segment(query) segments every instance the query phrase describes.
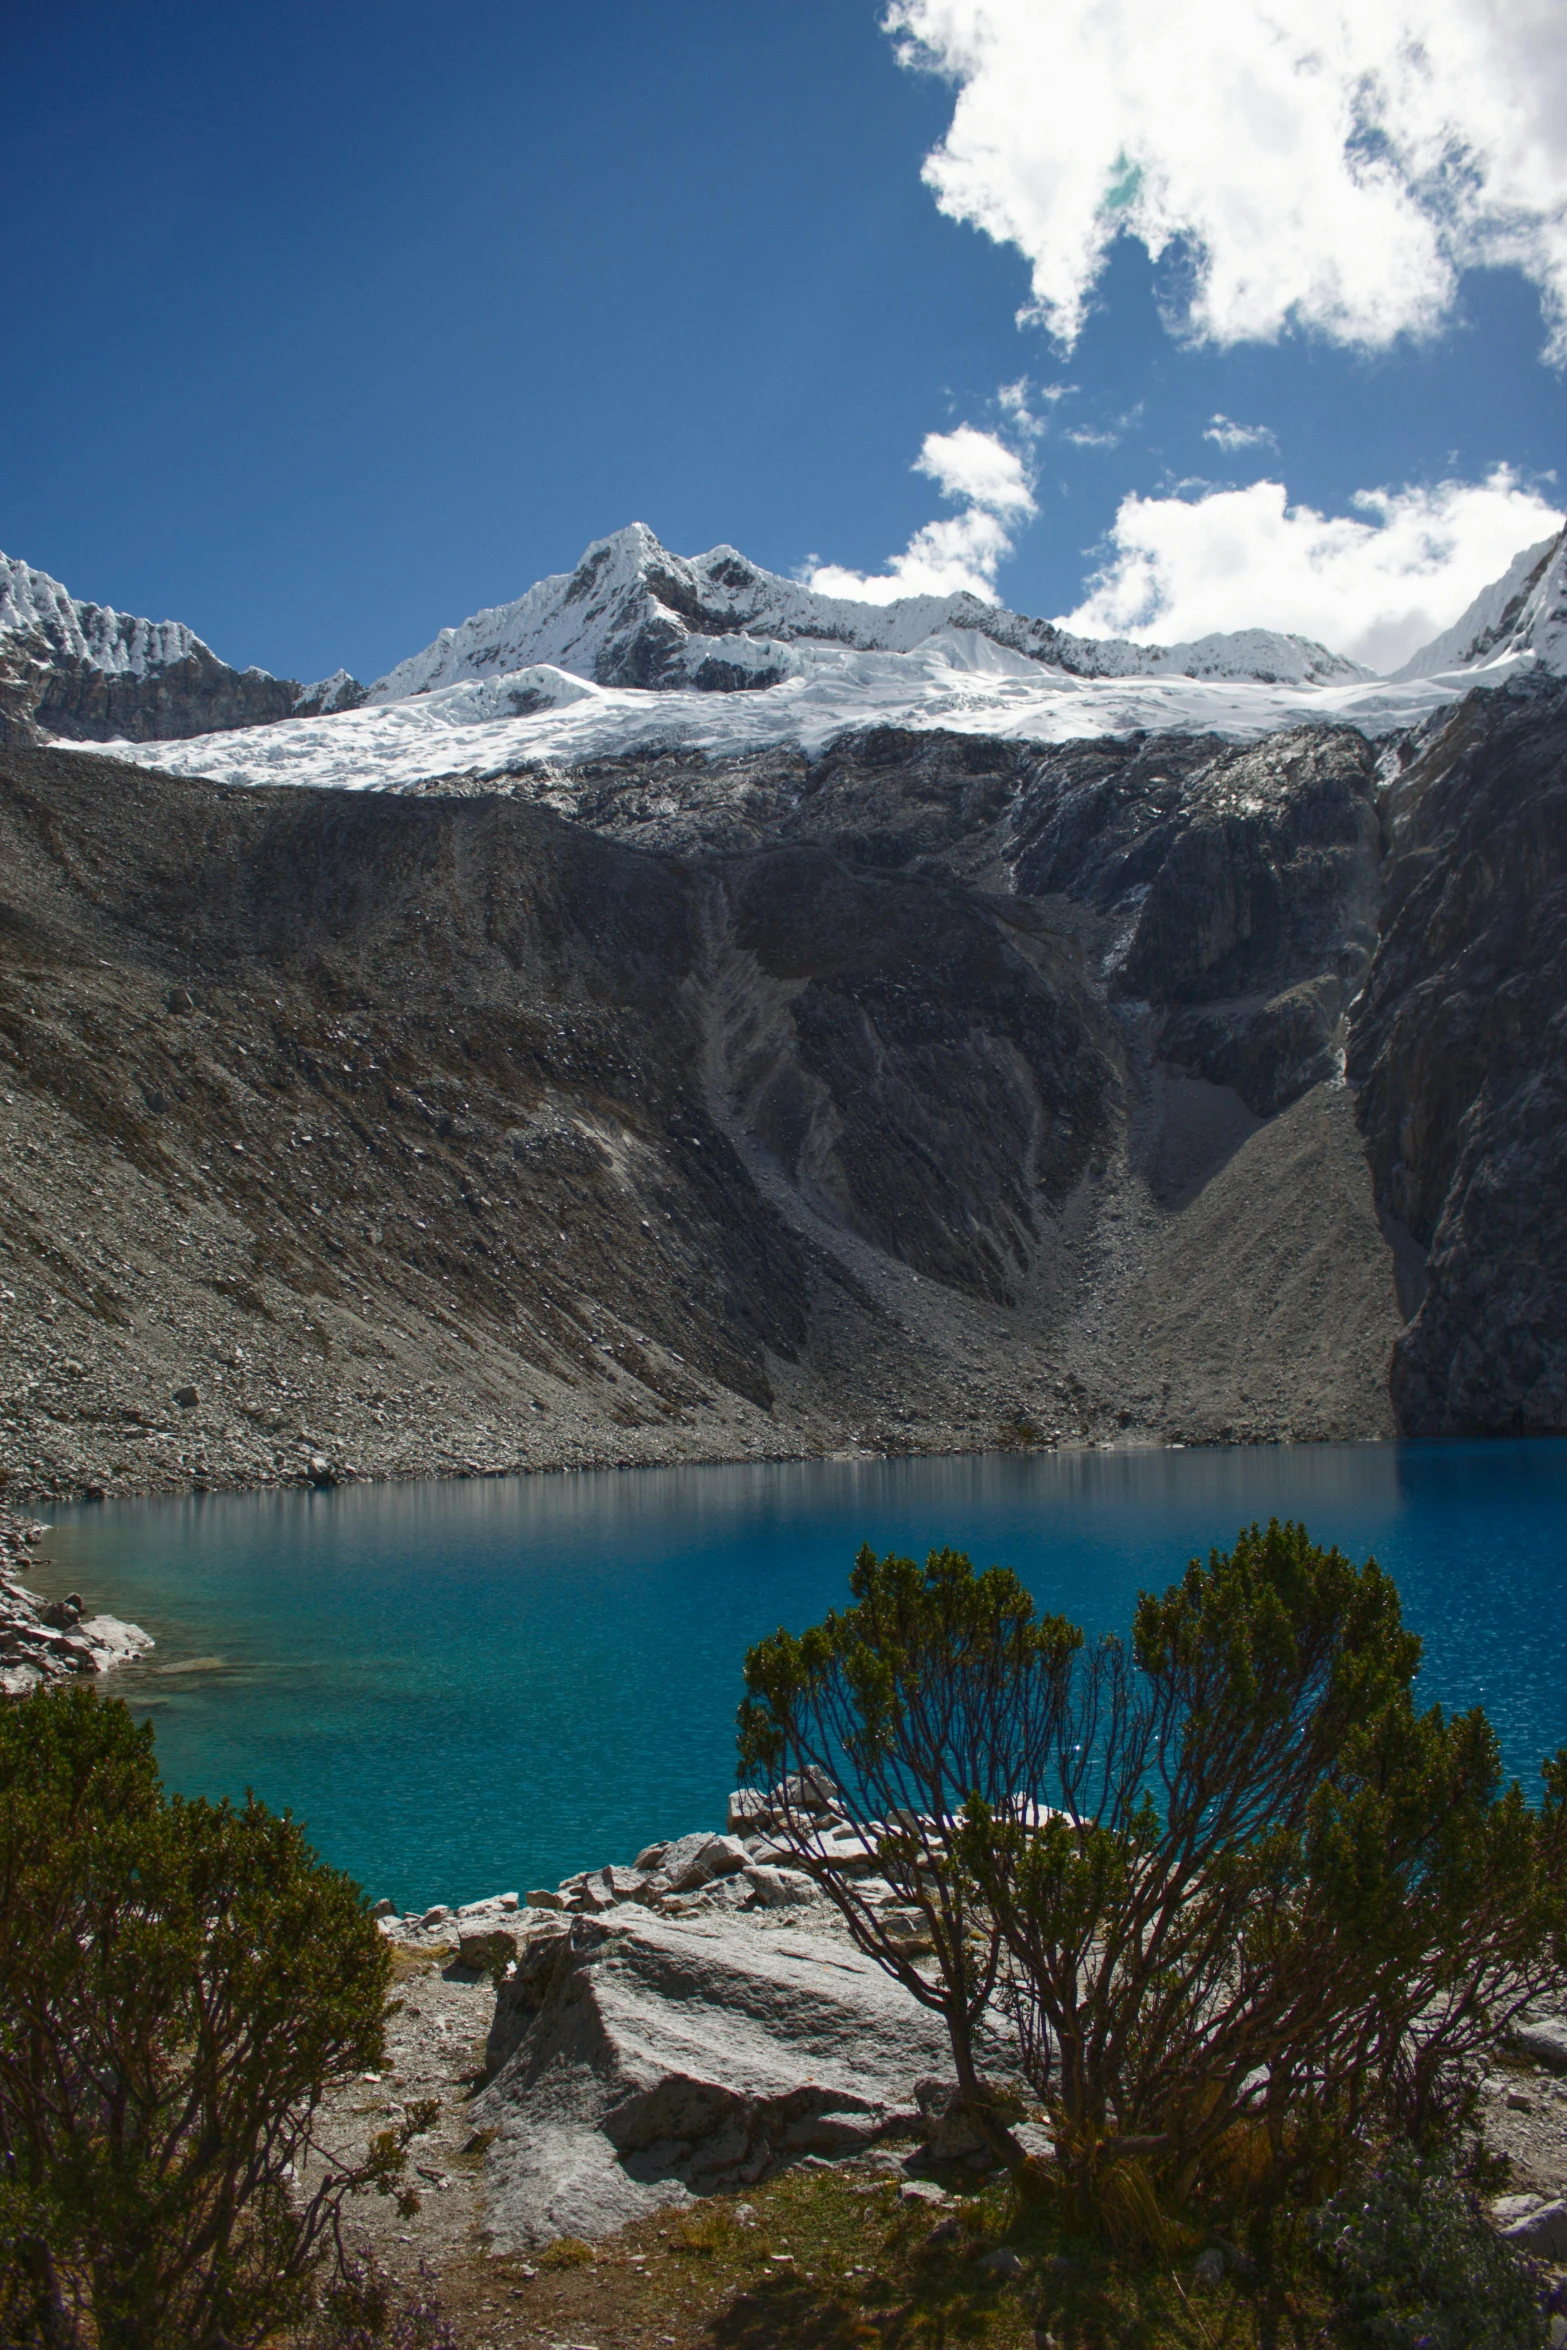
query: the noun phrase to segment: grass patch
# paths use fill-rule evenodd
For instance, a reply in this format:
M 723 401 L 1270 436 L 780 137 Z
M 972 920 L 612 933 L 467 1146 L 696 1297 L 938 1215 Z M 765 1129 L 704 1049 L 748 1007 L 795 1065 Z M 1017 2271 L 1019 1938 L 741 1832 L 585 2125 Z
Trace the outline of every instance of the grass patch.
M 681 2350 L 1018 2350 L 1170 2350 L 1328 2350 L 1330 2296 L 1303 2238 L 1265 2316 L 1258 2277 L 1228 2272 L 1215 2284 L 1198 2283 L 1190 2245 L 1162 2261 L 1071 2232 L 1049 2201 L 1020 2202 L 1004 2181 L 959 2186 L 945 2205 L 900 2203 L 897 2180 L 843 2167 L 789 2173 L 740 2197 L 717 2197 L 640 2222 L 592 2250 L 566 2239 L 521 2263 L 503 2259 L 458 2263 L 442 2279 L 461 2350 L 519 2350 L 538 2341 L 591 2342 L 600 2350 L 664 2343 Z M 1014 2254 L 1021 2273 L 987 2263 L 987 2254 Z

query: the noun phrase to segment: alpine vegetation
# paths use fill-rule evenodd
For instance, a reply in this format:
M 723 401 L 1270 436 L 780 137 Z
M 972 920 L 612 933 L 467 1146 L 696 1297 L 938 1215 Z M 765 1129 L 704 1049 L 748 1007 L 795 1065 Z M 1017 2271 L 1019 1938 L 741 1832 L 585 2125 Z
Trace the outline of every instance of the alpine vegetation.
M 862 1549 L 851 1577 L 852 1605 L 797 1638 L 781 1630 L 749 1652 L 739 1738 L 746 1768 L 774 1782 L 775 1835 L 840 1911 L 857 1945 L 947 2024 L 959 2088 L 975 2126 L 1025 2189 L 1052 2183 L 1076 2216 L 1155 2248 L 1197 2211 L 1213 2220 L 1320 2197 L 1389 2134 L 1427 2152 L 1451 2143 L 1467 2117 L 1478 2057 L 1559 1971 L 1567 1922 L 1567 1752 L 1546 1762 L 1541 1806 L 1501 1779 L 1496 1738 L 1484 1714 L 1419 1710 L 1412 1690 L 1421 1655 L 1388 1576 L 1275 1521 L 1139 1603 L 1130 1636 L 1091 1641 L 1064 1617 L 1040 1614 L 1014 1574 L 942 1548 L 925 1563 Z M 1055 2164 L 1027 2155 L 975 2061 L 975 2029 L 987 2008 L 1005 2019 L 1018 2070 L 1054 2126 Z M 923 1927 L 912 1936 L 864 1902 L 841 1835 L 822 1829 L 819 1791 L 830 1781 L 835 1805 Z
M 41 1691 L 0 1709 L 0 2341 L 28 2350 L 246 2350 L 310 2316 L 324 2271 L 352 2288 L 339 2227 L 345 2199 L 362 2191 L 401 2195 L 405 2145 L 432 2121 L 432 2108 L 412 2107 L 356 2160 L 340 2160 L 320 2138 L 320 2108 L 331 2092 L 383 2062 L 391 1956 L 356 1885 L 317 1860 L 294 1822 L 249 1799 L 241 1809 L 165 1796 L 153 1758 L 151 1728 L 136 1727 L 127 1708 L 79 1688 Z

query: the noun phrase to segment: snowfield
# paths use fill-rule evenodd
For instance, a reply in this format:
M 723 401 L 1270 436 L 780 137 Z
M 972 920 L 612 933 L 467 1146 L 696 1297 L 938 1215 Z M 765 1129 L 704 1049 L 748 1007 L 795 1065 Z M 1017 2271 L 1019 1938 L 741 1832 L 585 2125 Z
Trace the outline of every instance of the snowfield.
M 1304 722 L 1346 723 L 1374 737 L 1400 733 L 1466 693 L 1539 670 L 1567 674 L 1567 535 L 1524 552 L 1451 628 L 1389 678 L 1377 678 L 1311 640 L 1254 629 L 1166 647 L 1087 639 L 967 595 L 911 598 L 878 607 L 825 596 L 758 568 L 729 546 L 689 559 L 673 555 L 636 523 L 589 547 L 575 571 L 544 578 L 515 602 L 476 613 L 364 690 L 343 673 L 308 692 L 319 714 L 174 741 L 86 744 L 167 772 L 230 782 L 408 790 L 452 778 L 498 783 L 510 775 L 562 773 L 586 762 L 673 749 L 721 760 L 788 746 L 815 757 L 837 736 L 876 727 L 944 730 L 1047 743 L 1136 732 L 1212 733 L 1239 742 Z M 74 602 L 56 582 L 0 558 L 0 634 L 46 636 L 89 664 L 138 663 L 151 671 L 199 642 L 175 623 L 147 624 Z
M 1240 742 L 1304 721 L 1345 722 L 1375 736 L 1399 733 L 1477 685 L 1501 683 L 1531 663 L 1508 655 L 1480 671 L 1453 671 L 1437 677 L 1319 687 L 1177 677 L 1085 679 L 1031 661 L 971 632 L 942 632 L 906 654 L 792 646 L 796 672 L 760 691 L 707 692 L 600 686 L 550 666 L 534 666 L 481 683 L 466 681 L 410 697 L 316 719 L 292 720 L 177 742 L 93 746 L 171 773 L 245 784 L 287 784 L 404 790 L 445 777 L 494 782 L 527 769 L 565 770 L 591 760 L 672 749 L 702 752 L 716 761 L 786 745 L 817 756 L 836 736 L 881 725 L 1051 742 L 1140 731 L 1210 732 Z

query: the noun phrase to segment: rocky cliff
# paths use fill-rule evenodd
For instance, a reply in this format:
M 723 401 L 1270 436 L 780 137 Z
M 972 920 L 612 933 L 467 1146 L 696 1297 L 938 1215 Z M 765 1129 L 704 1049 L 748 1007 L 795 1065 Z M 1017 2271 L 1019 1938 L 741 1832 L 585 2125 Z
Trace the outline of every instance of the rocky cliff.
M 1391 1386 L 1401 1423 L 1412 1434 L 1537 1433 L 1567 1429 L 1567 685 L 1544 682 L 1468 703 L 1420 743 L 1386 799 L 1390 839 L 1378 951 L 1354 1019 L 1350 1063 L 1381 1209 L 1405 1256 L 1411 1321 L 1396 1346 Z
M 364 690 L 343 672 L 312 687 L 276 678 L 258 668 L 234 670 L 180 622 L 154 623 L 73 598 L 59 582 L 24 564 L 0 555 L 0 743 L 59 738 L 74 741 L 162 741 L 355 707 Z
M 1353 729 L 1304 727 L 1243 747 L 1183 735 L 1040 746 L 893 730 L 722 765 L 685 753 L 419 796 L 228 788 L 47 748 L 0 753 L 0 1459 L 19 1491 L 867 1449 L 1374 1436 L 1410 1429 L 1564 1426 L 1558 1048 L 1564 1001 L 1557 838 L 1567 691 L 1478 694 L 1389 775 Z

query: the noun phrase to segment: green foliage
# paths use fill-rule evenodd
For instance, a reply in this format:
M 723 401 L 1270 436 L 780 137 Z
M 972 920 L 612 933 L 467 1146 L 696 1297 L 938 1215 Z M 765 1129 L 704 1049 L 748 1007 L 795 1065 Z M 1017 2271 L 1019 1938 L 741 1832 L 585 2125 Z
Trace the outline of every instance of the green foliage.
M 390 2192 L 402 2168 L 401 2143 L 428 2115 L 381 2137 L 361 2164 L 343 2165 L 315 2144 L 315 2116 L 326 2091 L 383 2062 L 388 1954 L 356 1886 L 318 1861 L 295 1824 L 250 1800 L 241 1808 L 166 1797 L 154 1763 L 150 1730 L 137 1728 L 123 1705 L 74 1689 L 41 1693 L 0 1712 L 0 2339 L 19 2345 L 96 2345 L 96 2350 L 195 2350 L 251 2344 L 305 2313 L 344 2195 L 366 2185 Z
M 854 1605 L 796 1639 L 781 1631 L 749 1653 L 740 1726 L 742 1767 L 783 1782 L 782 1833 L 868 1952 L 948 2021 L 959 2080 L 977 2124 L 1020 2172 L 1021 2152 L 980 2108 L 972 2045 L 982 2011 L 1011 2019 L 1024 2068 L 1055 2115 L 1057 2155 L 1086 2216 L 1121 2208 L 1133 2186 L 1149 2240 L 1163 2224 L 1157 2199 L 1266 2203 L 1293 2181 L 1330 2188 L 1351 2146 L 1387 2123 L 1437 2143 L 1463 2113 L 1466 2067 L 1560 1964 L 1567 1913 L 1567 1756 L 1548 1764 L 1538 1811 L 1501 1780 L 1495 1737 L 1482 1713 L 1417 1712 L 1410 1692 L 1421 1654 L 1389 1578 L 1274 1522 L 1137 1604 L 1130 1645 L 1039 1615 L 1016 1577 L 943 1549 L 916 1563 L 861 1550 L 850 1584 Z M 875 1846 L 884 1875 L 926 1921 L 933 1964 L 920 1967 L 831 1851 L 811 1805 L 826 1785 Z
M 1533 2272 L 1490 2228 L 1474 2201 L 1441 2166 L 1423 2162 L 1408 2148 L 1392 2148 L 1370 2172 L 1327 2204 L 1315 2218 L 1313 2233 L 1339 2295 L 1338 2326 L 1350 2350 L 1541 2350 L 1549 2331 Z

